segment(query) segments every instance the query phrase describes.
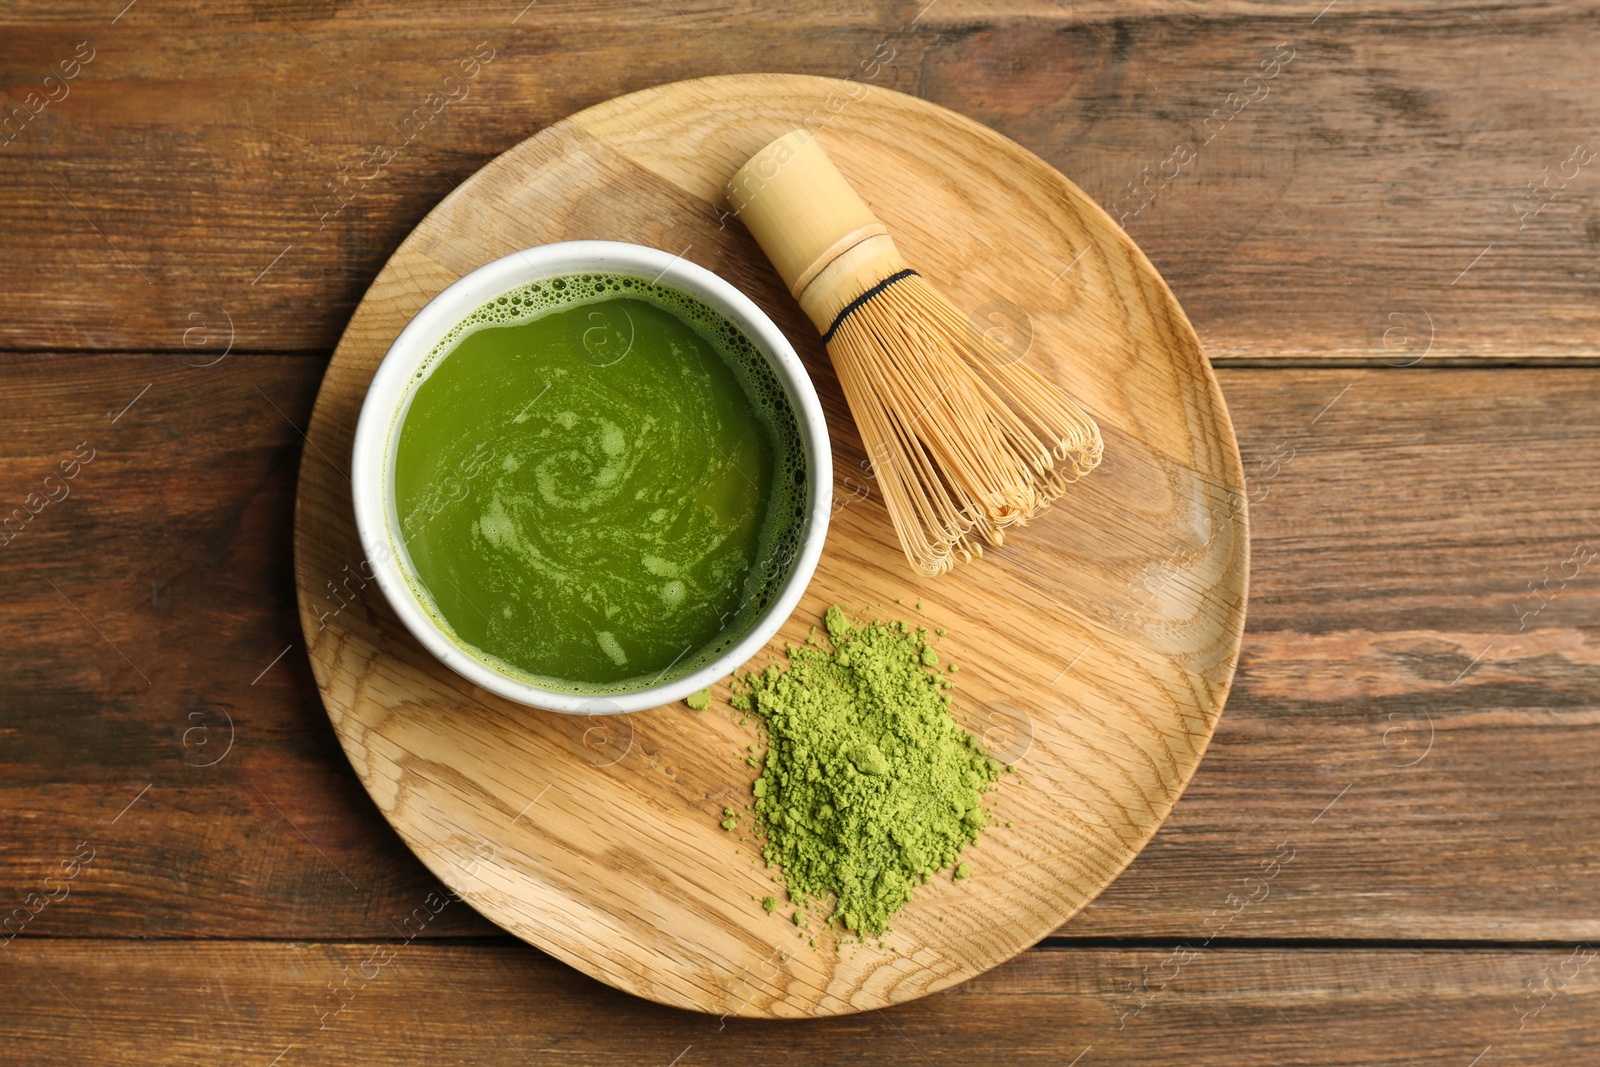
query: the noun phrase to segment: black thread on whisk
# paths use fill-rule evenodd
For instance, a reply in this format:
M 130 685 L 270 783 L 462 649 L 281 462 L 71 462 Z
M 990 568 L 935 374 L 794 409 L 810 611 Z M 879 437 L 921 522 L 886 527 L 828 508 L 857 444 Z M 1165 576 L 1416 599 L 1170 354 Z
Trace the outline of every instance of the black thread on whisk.
M 822 340 L 825 345 L 830 342 L 832 337 L 842 323 L 850 314 L 893 283 L 920 272 L 908 267 L 889 276 L 871 287 L 844 307 L 838 314 L 828 329 L 822 336 Z

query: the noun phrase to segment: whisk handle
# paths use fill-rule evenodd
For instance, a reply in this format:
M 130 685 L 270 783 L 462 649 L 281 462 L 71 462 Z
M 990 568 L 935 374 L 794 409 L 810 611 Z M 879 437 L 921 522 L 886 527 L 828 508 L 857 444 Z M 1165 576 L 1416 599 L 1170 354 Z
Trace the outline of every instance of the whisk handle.
M 746 162 L 726 185 L 727 198 L 821 334 L 826 334 L 841 311 L 869 288 L 906 267 L 885 227 L 842 175 L 809 130 L 794 130 L 768 144 Z

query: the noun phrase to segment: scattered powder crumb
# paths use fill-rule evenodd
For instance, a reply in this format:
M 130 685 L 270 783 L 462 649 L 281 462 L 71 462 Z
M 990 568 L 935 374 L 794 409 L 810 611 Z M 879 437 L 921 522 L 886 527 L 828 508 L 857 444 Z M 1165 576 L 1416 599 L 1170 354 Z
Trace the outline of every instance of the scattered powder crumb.
M 710 689 L 703 689 L 688 696 L 684 702 L 691 709 L 697 711 L 705 711 L 710 705 Z
M 955 869 L 953 876 L 953 880 L 962 880 L 970 877 L 971 872 L 969 864 L 962 862 Z

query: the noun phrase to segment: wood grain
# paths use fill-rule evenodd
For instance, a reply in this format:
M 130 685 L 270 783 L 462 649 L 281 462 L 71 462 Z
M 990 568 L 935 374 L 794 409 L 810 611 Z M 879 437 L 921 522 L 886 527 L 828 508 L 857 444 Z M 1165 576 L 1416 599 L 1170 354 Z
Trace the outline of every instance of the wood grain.
M 43 1066 L 89 1062 L 174 1065 L 228 1063 L 307 1065 L 363 1061 L 470 1064 L 779 1064 L 919 1062 L 1128 1065 L 1170 1061 L 1177 1048 L 1185 1064 L 1278 1067 L 1390 1064 L 1462 1067 L 1487 1050 L 1485 1064 L 1581 1063 L 1590 1052 L 1600 987 L 1592 950 L 1258 949 L 1215 950 L 1175 963 L 1170 948 L 1055 948 L 1036 950 L 954 990 L 880 1012 L 799 1024 L 695 1015 L 627 998 L 522 946 L 448 946 L 393 940 L 358 944 L 52 942 L 11 945 L 0 978 L 10 1008 L 0 1017 L 0 1039 L 17 1061 Z M 1177 970 L 1177 976 L 1136 1002 L 1128 989 Z
M 889 947 L 807 940 L 790 916 L 755 907 L 775 881 L 750 848 L 719 827 L 721 809 L 748 803 L 747 746 L 758 739 L 737 712 L 694 715 L 679 705 L 607 722 L 529 711 L 478 691 L 425 653 L 377 596 L 338 608 L 361 556 L 345 475 L 332 463 L 304 464 L 297 506 L 296 577 L 308 650 L 335 731 L 376 803 L 432 872 L 494 922 L 585 972 L 644 997 L 713 1013 L 789 1017 L 865 1011 L 927 994 L 981 972 L 1039 940 L 1105 887 L 1157 828 L 1197 765 L 1228 691 L 1243 623 L 1247 530 L 1238 455 L 1216 385 L 1177 304 L 1130 240 L 1072 185 L 991 131 L 911 97 L 817 78 L 768 75 L 679 82 L 593 107 L 517 146 L 464 184 L 408 237 L 365 296 L 329 366 L 307 434 L 322 456 L 347 456 L 367 382 L 409 317 L 459 275 L 520 248 L 581 237 L 624 239 L 671 249 L 732 281 L 786 329 L 824 400 L 839 469 L 859 472 L 862 448 L 819 340 L 747 233 L 721 218 L 725 182 L 758 148 L 789 129 L 810 128 L 905 251 L 959 307 L 980 307 L 988 293 L 1034 308 L 1030 365 L 1073 391 L 1108 435 L 1110 459 L 1070 499 L 1017 530 L 980 565 L 930 580 L 911 573 L 877 494 L 840 498 L 817 572 L 794 614 L 753 663 L 758 667 L 816 626 L 831 603 L 893 618 L 913 614 L 948 632 L 940 653 L 968 666 L 958 686 L 978 708 L 971 725 L 1006 762 L 1028 762 L 1000 791 L 992 827 L 968 853 L 970 880 L 935 879 L 895 919 Z M 1137 568 L 1181 552 L 1183 578 L 1160 594 L 1158 618 L 1133 618 L 1125 590 Z M 995 262 L 986 252 L 1025 228 L 1034 234 L 1030 253 Z
M 1596 363 L 1596 169 L 1587 165 L 1522 226 L 1529 187 L 1594 138 L 1597 25 L 1587 4 L 1084 0 L 607 3 L 573 0 L 407 7 L 371 0 L 74 5 L 18 0 L 0 32 L 0 103 L 7 114 L 86 39 L 97 59 L 0 154 L 0 280 L 9 298 L 0 330 L 0 514 L 20 504 L 84 440 L 99 454 L 0 554 L 9 611 L 0 617 L 0 916 L 88 840 L 97 858 L 0 953 L 4 1058 L 33 1063 L 555 1062 L 959 1061 L 1471 1064 L 1585 1062 L 1593 1042 L 1593 967 L 1518 1030 L 1570 950 L 1499 947 L 1478 939 L 1596 939 L 1595 634 L 1600 615 L 1591 566 L 1564 583 L 1560 567 L 1592 534 L 1597 378 L 1564 371 L 1438 372 L 1441 362 Z M 1214 942 L 1170 981 L 1173 948 L 1093 945 L 1032 951 L 954 990 L 894 1009 L 797 1026 L 687 1015 L 619 995 L 518 944 L 460 905 L 446 907 L 326 1032 L 316 1010 L 439 885 L 386 825 L 338 750 L 299 643 L 288 541 L 303 428 L 330 349 L 373 275 L 418 220 L 486 161 L 549 123 L 615 94 L 694 75 L 766 70 L 857 77 L 880 42 L 896 52 L 868 82 L 921 96 L 987 123 L 1054 164 L 1125 223 L 1184 301 L 1212 360 L 1239 365 L 1363 362 L 1376 370 L 1222 372 L 1251 483 L 1254 610 L 1233 692 L 1203 768 L 1141 858 L 1061 934 Z M 362 164 L 480 40 L 499 49 L 493 63 L 338 214 L 328 186 Z M 1297 58 L 1143 208 L 1136 187 L 1286 39 Z M 1474 939 L 1444 947 L 1224 947 L 1235 937 Z M 359 944 L 78 941 L 127 937 L 365 939 Z M 1134 614 L 1173 579 L 1158 561 L 1131 585 Z M 1260 897 L 1262 865 L 1284 841 L 1297 850 Z
M 917 4 L 728 3 L 628 7 L 557 0 L 512 21 L 524 5 L 475 4 L 398 13 L 384 3 L 140 4 L 122 17 L 33 2 L 10 7 L 0 57 L 4 102 L 16 107 L 84 39 L 97 51 L 62 101 L 47 106 L 0 155 L 0 231 L 7 236 L 0 285 L 10 298 L 0 344 L 15 349 L 181 350 L 191 314 L 232 314 L 243 350 L 327 350 L 381 263 L 420 217 L 484 162 L 545 125 L 615 94 L 685 77 L 767 69 L 850 77 L 886 42 L 894 57 L 873 67 L 870 84 L 914 93 L 987 123 L 1046 159 L 1118 215 L 1181 297 L 1212 359 L 1501 359 L 1596 359 L 1599 222 L 1595 165 L 1559 177 L 1577 144 L 1600 148 L 1592 113 L 1600 30 L 1583 7 L 1360 3 L 1177 5 L 940 0 L 912 23 Z M 498 50 L 462 99 L 445 107 L 409 140 L 393 131 L 481 41 Z M 1134 191 L 1237 92 L 1259 96 L 1212 134 L 1146 208 Z M 1243 82 L 1286 39 L 1296 57 L 1262 88 Z M 404 152 L 370 179 L 373 147 L 392 139 Z M 335 216 L 329 182 L 356 192 Z

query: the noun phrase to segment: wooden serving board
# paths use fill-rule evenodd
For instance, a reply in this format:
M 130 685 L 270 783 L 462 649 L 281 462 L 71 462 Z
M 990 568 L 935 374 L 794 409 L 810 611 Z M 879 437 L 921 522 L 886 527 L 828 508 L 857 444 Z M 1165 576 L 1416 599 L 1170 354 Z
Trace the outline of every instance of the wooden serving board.
M 795 1017 L 864 1011 L 931 993 L 991 968 L 1045 936 L 1107 886 L 1153 835 L 1191 776 L 1215 727 L 1236 666 L 1244 615 L 1248 549 L 1240 460 L 1225 406 L 1188 320 L 1151 264 L 1101 209 L 1049 165 L 993 131 L 924 101 L 861 83 L 792 75 L 746 75 L 674 83 L 611 100 L 551 126 L 492 161 L 433 210 L 388 262 L 359 305 L 325 375 L 302 460 L 296 526 L 296 572 L 309 655 L 331 719 L 358 776 L 406 842 L 445 884 L 503 928 L 600 980 L 659 1002 L 719 1014 Z M 754 666 L 804 637 L 830 604 L 948 629 L 940 651 L 961 665 L 954 706 L 991 749 L 1018 767 L 989 796 L 992 825 L 967 853 L 971 879 L 935 878 L 893 922 L 886 948 L 824 936 L 813 949 L 781 909 L 769 916 L 757 902 L 777 889 L 751 843 L 721 829 L 722 808 L 748 803 L 755 730 L 727 708 L 724 686 L 704 714 L 679 706 L 595 720 L 536 711 L 495 699 L 444 669 L 406 634 L 364 573 L 346 475 L 358 410 L 375 367 L 410 316 L 459 275 L 516 249 L 577 237 L 634 241 L 684 255 L 737 284 L 774 318 L 806 361 L 827 410 L 835 451 L 837 505 L 821 565 L 799 609 Z M 980 561 L 930 581 L 911 574 L 865 468 L 862 450 L 820 340 L 719 193 L 727 177 L 764 143 L 806 125 L 893 233 L 906 257 L 1016 353 L 1066 384 L 1099 421 L 1107 440 L 1103 465 L 1047 513 Z

